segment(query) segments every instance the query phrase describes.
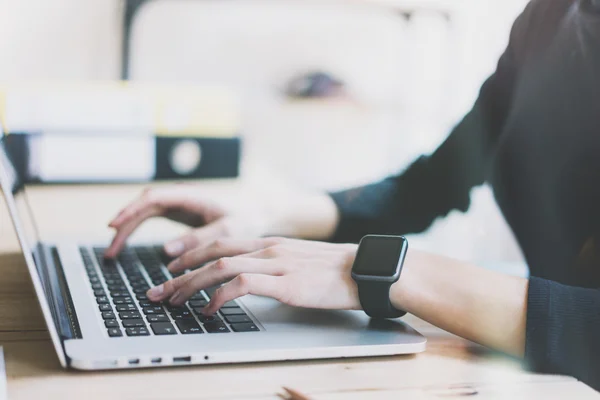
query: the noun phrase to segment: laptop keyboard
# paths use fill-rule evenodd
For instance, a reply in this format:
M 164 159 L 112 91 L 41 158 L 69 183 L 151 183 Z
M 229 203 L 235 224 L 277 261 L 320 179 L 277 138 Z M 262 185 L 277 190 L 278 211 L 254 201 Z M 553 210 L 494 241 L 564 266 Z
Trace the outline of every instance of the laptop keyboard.
M 151 303 L 145 293 L 153 286 L 159 285 L 174 277 L 181 276 L 182 273 L 172 274 L 165 268 L 171 260 L 162 250 L 162 246 L 156 247 L 130 247 L 123 250 L 116 260 L 103 259 L 105 248 L 97 248 L 89 249 L 82 247 L 80 251 L 96 302 L 109 337 L 138 336 L 243 332 L 254 332 L 260 330 L 249 315 L 242 309 L 237 301 L 229 301 L 214 316 L 206 317 L 200 312 L 218 287 L 212 287 L 196 293 L 184 306 L 176 307 L 166 303 Z M 98 268 L 94 262 L 95 257 Z

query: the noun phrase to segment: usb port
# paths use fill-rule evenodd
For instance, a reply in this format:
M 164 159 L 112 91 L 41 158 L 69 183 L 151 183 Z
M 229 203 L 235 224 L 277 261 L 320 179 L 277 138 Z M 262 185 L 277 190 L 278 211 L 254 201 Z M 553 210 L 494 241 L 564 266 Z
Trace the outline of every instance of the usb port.
M 183 357 L 175 357 L 173 358 L 173 362 L 176 363 L 191 362 L 191 356 L 185 356 Z
M 138 365 L 140 362 L 140 360 L 138 359 L 130 359 L 129 362 L 130 365 Z
M 156 358 L 152 358 L 151 361 L 152 364 L 160 364 L 162 362 L 162 358 L 158 357 Z

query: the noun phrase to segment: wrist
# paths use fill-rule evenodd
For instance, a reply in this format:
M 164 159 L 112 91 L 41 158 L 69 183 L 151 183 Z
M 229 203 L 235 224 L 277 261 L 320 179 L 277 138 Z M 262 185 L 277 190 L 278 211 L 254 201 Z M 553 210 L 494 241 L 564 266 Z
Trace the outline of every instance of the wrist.
M 411 252 L 409 251 L 405 260 L 402 272 L 398 281 L 393 284 L 390 289 L 390 300 L 392 304 L 396 309 L 400 309 L 412 314 L 413 310 L 411 302 L 410 303 L 411 297 L 410 290 L 416 285 L 410 282 L 414 280 L 414 258 L 410 256 Z
M 295 191 L 275 196 L 268 200 L 267 215 L 269 235 L 273 235 L 315 240 L 326 240 L 332 236 L 338 224 L 338 213 L 336 205 L 328 194 L 322 193 L 299 192 Z

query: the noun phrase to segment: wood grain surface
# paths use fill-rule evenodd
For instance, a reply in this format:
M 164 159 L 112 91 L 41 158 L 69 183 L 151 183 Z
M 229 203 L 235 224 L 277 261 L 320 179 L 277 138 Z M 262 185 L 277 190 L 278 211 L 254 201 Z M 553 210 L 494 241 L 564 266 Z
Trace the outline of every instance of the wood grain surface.
M 69 399 L 279 399 L 284 385 L 300 391 L 312 399 L 442 399 L 467 397 L 481 399 L 599 399 L 598 393 L 571 377 L 539 375 L 524 371 L 519 362 L 447 333 L 413 316 L 407 316 L 406 321 L 428 338 L 427 352 L 418 355 L 361 359 L 309 361 L 152 369 L 131 371 L 91 372 L 68 371 L 61 368 L 49 339 L 27 272 L 4 206 L 0 205 L 0 344 L 4 347 L 7 367 L 9 400 L 36 399 L 60 400 Z M 91 235 L 110 237 L 106 223 L 122 204 L 136 196 L 139 186 L 114 186 L 34 188 L 31 199 L 43 236 L 51 238 L 55 235 Z M 157 231 L 166 237 L 180 232 L 182 228 L 163 222 L 157 222 L 143 227 L 152 238 Z M 212 183 L 209 190 L 227 190 L 228 183 Z

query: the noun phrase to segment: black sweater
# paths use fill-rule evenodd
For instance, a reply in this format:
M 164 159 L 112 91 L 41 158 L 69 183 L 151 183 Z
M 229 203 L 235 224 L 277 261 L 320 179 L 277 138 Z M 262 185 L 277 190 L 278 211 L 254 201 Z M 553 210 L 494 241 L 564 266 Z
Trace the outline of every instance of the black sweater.
M 600 390 L 600 237 L 600 6 L 592 6 L 591 0 L 533 0 L 514 24 L 508 47 L 498 63 L 497 70 L 483 85 L 473 108 L 432 155 L 419 158 L 401 174 L 377 183 L 331 195 L 340 210 L 341 220 L 333 241 L 356 242 L 367 233 L 402 234 L 424 231 L 436 219 L 454 209 L 465 211 L 470 207 L 470 189 L 487 182 L 492 186 L 496 200 L 522 248 L 530 270 L 525 358 L 536 371 L 571 375 Z

